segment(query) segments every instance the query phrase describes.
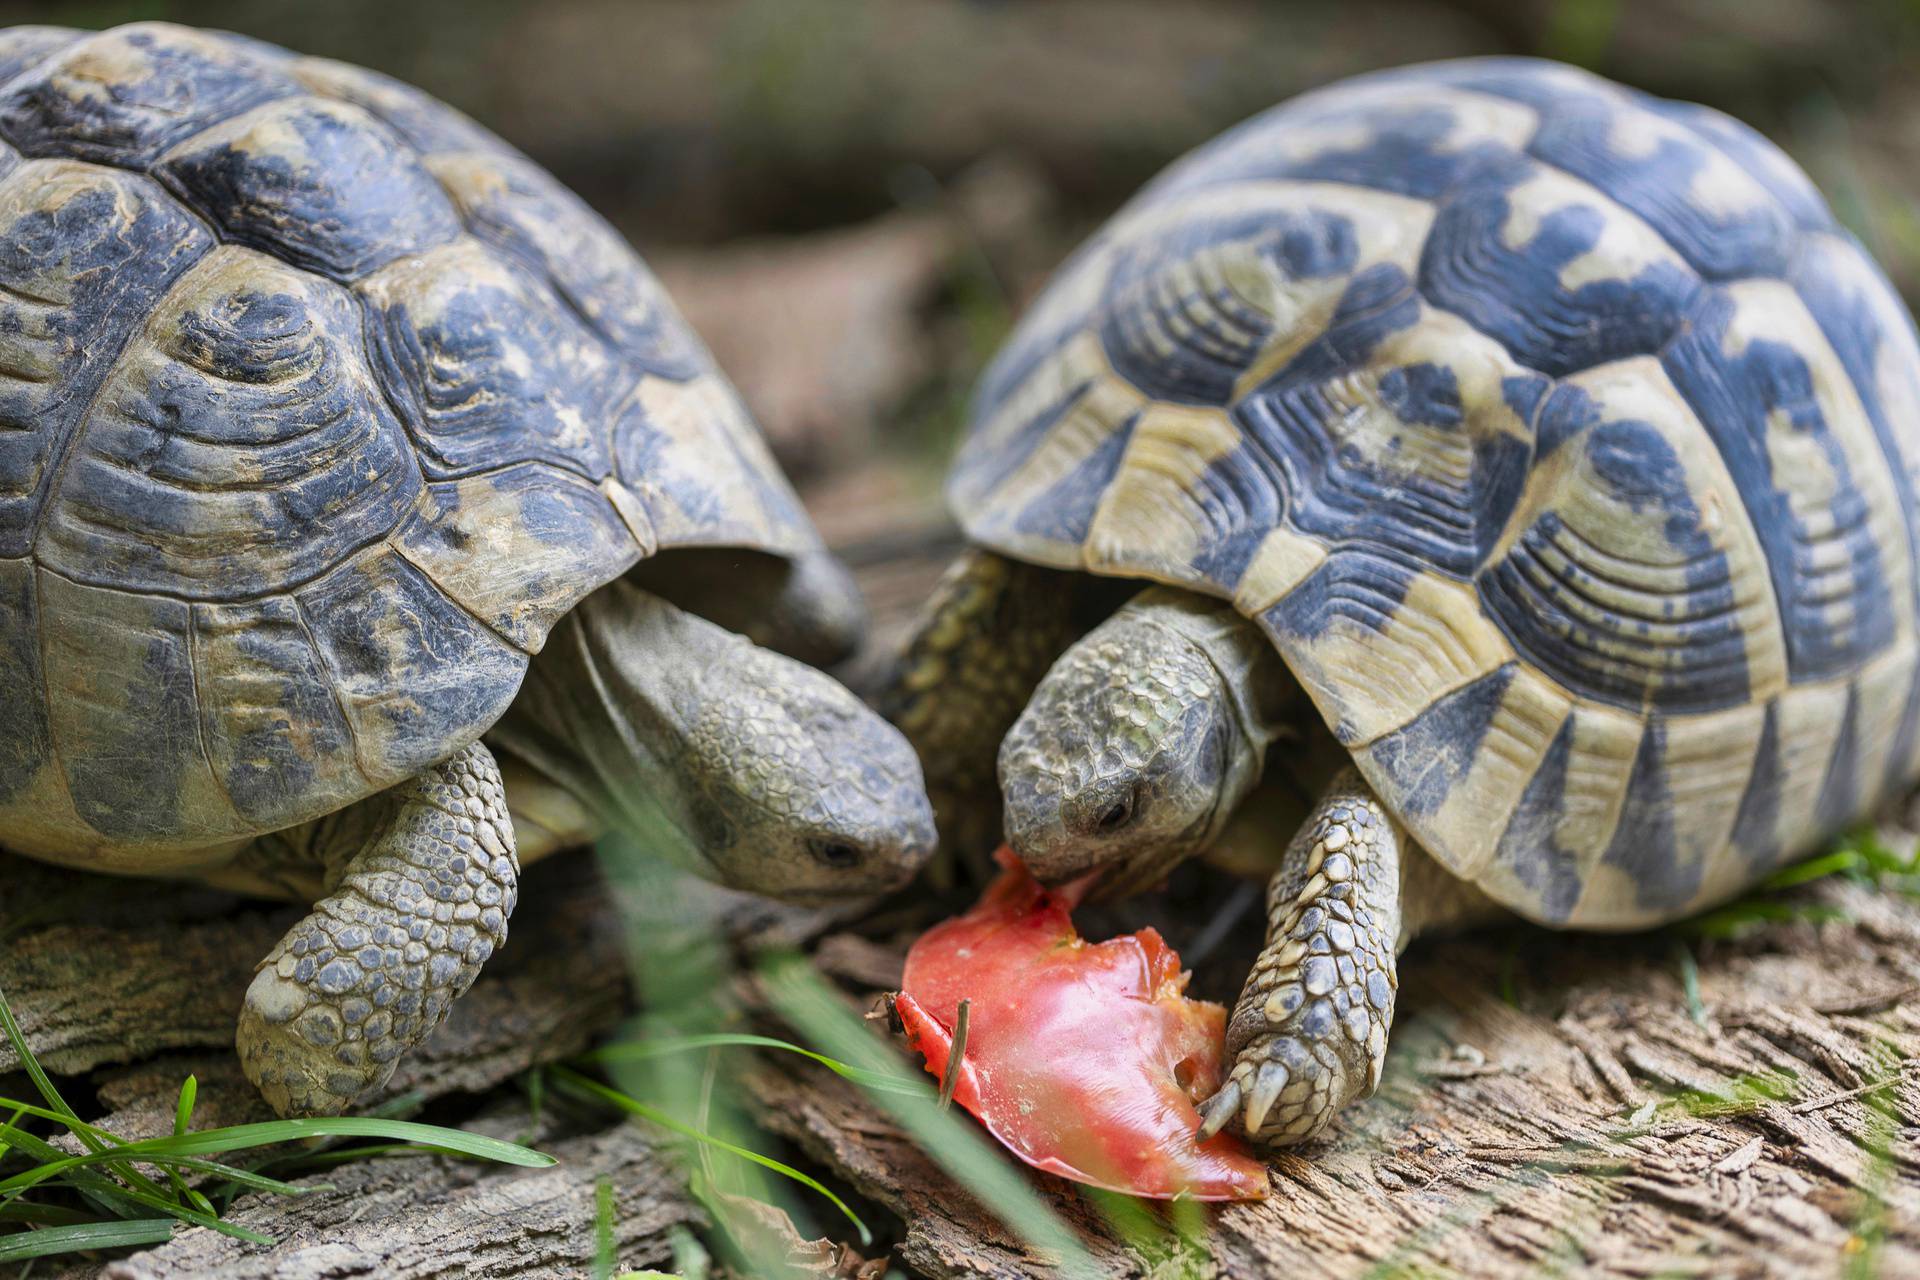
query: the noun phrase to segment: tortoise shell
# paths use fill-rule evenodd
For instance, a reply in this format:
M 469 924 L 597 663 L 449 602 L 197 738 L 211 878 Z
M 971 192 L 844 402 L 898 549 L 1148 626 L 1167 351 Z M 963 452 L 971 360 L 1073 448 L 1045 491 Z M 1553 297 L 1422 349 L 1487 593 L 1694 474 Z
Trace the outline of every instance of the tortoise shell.
M 326 813 L 442 759 L 478 736 L 507 707 L 552 624 L 585 595 L 664 546 L 728 544 L 792 556 L 818 539 L 733 393 L 644 265 L 614 231 L 540 168 L 457 112 L 390 78 L 235 37 L 142 23 L 92 35 L 40 27 L 0 32 L 0 831 L 19 850 L 124 870 L 158 870 L 165 850 L 205 850 Z
M 1855 818 L 1916 771 L 1916 466 L 1920 466 L 1920 346 L 1903 303 L 1793 162 L 1749 128 L 1703 107 L 1660 101 L 1557 64 L 1501 58 L 1440 63 L 1366 76 L 1297 98 L 1234 129 L 1170 167 L 1061 270 L 985 377 L 949 494 L 972 539 L 1039 564 L 1155 580 L 1226 598 L 1263 629 L 1380 796 L 1439 861 L 1521 913 L 1547 923 L 1619 928 L 1677 917 L 1731 894 Z

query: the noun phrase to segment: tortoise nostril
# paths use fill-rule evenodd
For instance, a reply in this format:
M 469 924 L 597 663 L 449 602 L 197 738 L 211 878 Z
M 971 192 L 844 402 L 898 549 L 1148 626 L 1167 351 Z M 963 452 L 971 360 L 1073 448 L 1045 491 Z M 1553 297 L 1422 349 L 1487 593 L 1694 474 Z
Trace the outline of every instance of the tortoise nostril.
M 853 845 L 844 841 L 829 840 L 812 842 L 810 850 L 816 860 L 831 868 L 838 869 L 849 869 L 859 864 L 862 860 L 860 851 Z

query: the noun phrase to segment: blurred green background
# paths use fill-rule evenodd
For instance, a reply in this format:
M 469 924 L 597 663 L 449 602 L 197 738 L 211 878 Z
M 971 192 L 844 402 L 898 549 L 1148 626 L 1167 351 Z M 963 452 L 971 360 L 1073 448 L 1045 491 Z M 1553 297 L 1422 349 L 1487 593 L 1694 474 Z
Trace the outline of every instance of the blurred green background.
M 1911 299 L 1920 296 L 1920 0 L 1033 0 L 405 0 L 145 0 L 0 3 L 0 20 L 100 27 L 147 17 L 238 30 L 298 49 L 369 65 L 417 84 L 478 118 L 578 189 L 647 253 L 735 380 L 828 526 L 844 510 L 936 510 L 934 480 L 963 414 L 966 388 L 1015 313 L 1062 255 L 1168 160 L 1235 121 L 1304 89 L 1373 67 L 1477 53 L 1527 53 L 1561 58 L 1662 95 L 1706 102 L 1749 121 L 1776 139 L 1808 169 Z M 861 503 L 821 498 L 880 454 L 895 463 L 893 480 L 855 484 Z M 871 528 L 827 531 L 858 542 Z

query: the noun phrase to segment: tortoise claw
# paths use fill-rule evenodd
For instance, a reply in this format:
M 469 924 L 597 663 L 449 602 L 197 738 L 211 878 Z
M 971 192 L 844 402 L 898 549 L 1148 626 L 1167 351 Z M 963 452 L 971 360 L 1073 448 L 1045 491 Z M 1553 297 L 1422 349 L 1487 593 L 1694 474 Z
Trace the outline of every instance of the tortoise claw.
M 1265 1062 L 1256 1069 L 1252 1090 L 1245 1110 L 1245 1128 L 1249 1136 L 1257 1138 L 1272 1108 L 1289 1082 L 1290 1074 L 1287 1067 L 1277 1062 Z
M 1201 1122 L 1197 1132 L 1201 1141 L 1209 1140 L 1221 1132 L 1239 1109 L 1242 1099 L 1242 1089 L 1237 1080 L 1230 1079 L 1211 1097 L 1198 1106 Z

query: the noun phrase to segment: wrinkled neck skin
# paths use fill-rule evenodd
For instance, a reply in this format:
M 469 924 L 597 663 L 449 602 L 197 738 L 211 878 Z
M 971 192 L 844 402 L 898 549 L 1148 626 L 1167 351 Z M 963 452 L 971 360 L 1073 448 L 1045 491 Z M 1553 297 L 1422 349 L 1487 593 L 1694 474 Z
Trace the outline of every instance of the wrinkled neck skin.
M 1161 632 L 1166 649 L 1198 656 L 1212 675 L 1215 696 L 1226 712 L 1227 732 L 1222 736 L 1223 766 L 1218 801 L 1196 843 L 1201 849 L 1218 837 L 1241 802 L 1260 781 L 1268 747 L 1287 731 L 1283 719 L 1290 706 L 1290 680 L 1271 644 L 1256 625 L 1226 604 L 1172 589 L 1154 589 L 1140 597 L 1128 608 L 1138 608 L 1138 625 Z
M 688 741 L 703 701 L 703 683 L 726 664 L 726 654 L 695 655 L 697 632 L 717 630 L 644 592 L 630 590 L 619 596 L 605 587 L 586 598 L 554 627 L 543 650 L 531 661 L 519 695 L 487 737 L 509 777 L 509 806 L 516 805 L 512 778 L 526 773 L 572 797 L 592 822 L 574 822 L 572 836 L 589 838 L 615 828 L 633 832 L 647 849 L 710 878 L 714 875 L 698 820 L 689 802 L 693 781 L 684 772 Z

